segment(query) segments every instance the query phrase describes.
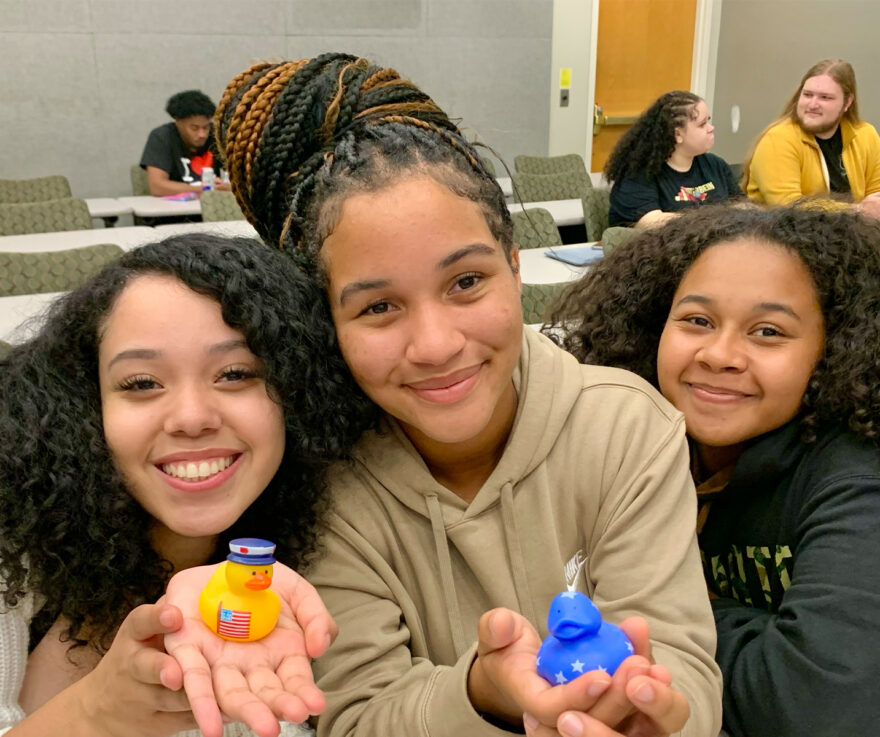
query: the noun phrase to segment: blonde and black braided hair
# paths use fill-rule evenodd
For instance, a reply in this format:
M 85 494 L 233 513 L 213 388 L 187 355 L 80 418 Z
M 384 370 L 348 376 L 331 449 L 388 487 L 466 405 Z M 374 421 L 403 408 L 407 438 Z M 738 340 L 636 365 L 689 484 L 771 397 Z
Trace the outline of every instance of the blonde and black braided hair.
M 327 53 L 309 60 L 256 64 L 235 77 L 226 87 L 217 109 L 214 124 L 219 149 L 230 175 L 232 189 L 244 214 L 265 241 L 290 253 L 308 273 L 322 272 L 316 255 L 336 221 L 341 204 L 349 193 L 378 191 L 409 174 L 429 176 L 480 206 L 492 233 L 508 253 L 512 246 L 512 223 L 500 189 L 475 150 L 441 108 L 429 96 L 392 69 L 379 67 L 362 58 L 342 53 Z

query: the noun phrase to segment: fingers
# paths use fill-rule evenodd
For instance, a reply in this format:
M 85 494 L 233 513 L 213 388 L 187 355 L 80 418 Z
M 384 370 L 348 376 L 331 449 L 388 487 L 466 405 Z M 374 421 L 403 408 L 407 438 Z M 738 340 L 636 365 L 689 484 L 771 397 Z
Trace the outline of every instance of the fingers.
M 298 574 L 282 564 L 276 562 L 273 580 L 278 582 L 277 590 L 288 605 L 304 634 L 306 653 L 313 659 L 324 653 L 338 633 L 338 628 L 314 587 Z
M 125 619 L 120 629 L 120 633 L 127 637 L 140 642 L 146 641 L 158 635 L 163 635 L 177 631 L 183 625 L 183 618 L 180 610 L 173 606 L 162 604 L 145 604 L 135 608 Z
M 628 658 L 619 666 L 612 677 L 610 686 L 591 708 L 583 708 L 583 712 L 587 710 L 592 717 L 606 724 L 616 725 L 636 710 L 628 696 L 627 687 L 630 681 L 637 676 L 649 676 L 651 665 L 649 661 L 643 657 L 636 655 Z
M 135 679 L 147 684 L 158 684 L 173 692 L 180 690 L 183 684 L 183 673 L 180 665 L 174 658 L 163 652 L 149 648 L 142 648 L 135 652 L 130 662 L 132 675 Z M 185 695 L 181 694 L 183 703 L 186 703 Z
M 507 609 L 497 608 L 483 614 L 478 623 L 478 655 L 484 655 L 493 651 L 502 649 L 508 646 L 517 639 L 521 630 L 521 623 L 513 612 Z
M 652 652 L 652 648 L 649 636 L 648 625 L 645 619 L 637 616 L 633 616 L 622 621 L 619 626 L 624 632 L 630 640 L 634 647 L 634 654 L 642 656 L 653 662 Z
M 689 705 L 684 695 L 669 686 L 649 676 L 639 676 L 633 678 L 628 682 L 626 690 L 631 703 L 646 717 L 656 725 L 658 734 L 668 734 L 680 731 L 684 726 L 689 717 Z
M 222 737 L 222 724 L 221 715 L 214 694 L 211 670 L 201 651 L 190 642 L 175 647 L 171 653 L 181 669 L 184 688 L 193 715 L 204 737 Z
M 278 691 L 280 684 L 272 671 L 267 668 L 257 668 L 250 671 L 247 678 L 238 668 L 230 664 L 224 665 L 215 666 L 215 679 L 217 698 L 220 709 L 233 720 L 245 723 L 260 737 L 278 737 L 280 726 L 270 707 L 257 695 L 260 691 L 271 700 L 272 695 Z M 269 684 L 274 680 L 274 686 Z

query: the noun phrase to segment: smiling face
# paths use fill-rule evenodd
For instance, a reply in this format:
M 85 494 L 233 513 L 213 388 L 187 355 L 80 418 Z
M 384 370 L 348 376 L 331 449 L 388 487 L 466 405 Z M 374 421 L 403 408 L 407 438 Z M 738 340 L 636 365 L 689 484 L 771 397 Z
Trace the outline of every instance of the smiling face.
M 451 444 L 465 444 L 477 451 L 504 443 L 517 405 L 511 377 L 521 350 L 522 318 L 519 297 L 519 277 L 508 262 L 501 244 L 495 240 L 478 205 L 457 195 L 431 178 L 414 175 L 378 192 L 351 195 L 343 202 L 338 220 L 320 251 L 328 275 L 330 303 L 341 350 L 358 384 L 370 398 L 399 422 L 419 450 Z
M 104 323 L 99 350 L 99 373 L 104 433 L 115 462 L 133 496 L 156 521 L 155 540 L 163 540 L 178 547 L 192 541 L 209 541 L 232 525 L 272 480 L 284 453 L 285 434 L 282 410 L 268 395 L 259 359 L 249 350 L 242 335 L 223 321 L 219 304 L 169 276 L 149 275 L 136 278 L 124 288 Z
M 798 414 L 808 382 L 824 347 L 824 324 L 814 284 L 806 267 L 794 253 L 774 244 L 744 239 L 711 246 L 695 261 L 678 286 L 658 349 L 658 379 L 662 394 L 684 414 L 689 435 L 699 445 L 717 448 L 737 445 L 781 426 Z
M 846 97 L 840 85 L 830 75 L 822 74 L 807 79 L 803 86 L 797 103 L 796 114 L 802 128 L 806 131 L 821 138 L 828 138 L 835 133 L 842 117 L 852 103 L 852 97 Z
M 697 156 L 707 153 L 714 144 L 714 127 L 711 123 L 708 108 L 704 101 L 699 101 L 694 107 L 693 118 L 689 119 L 683 127 L 676 128 L 675 132 L 676 138 L 676 149 L 681 152 L 690 156 Z

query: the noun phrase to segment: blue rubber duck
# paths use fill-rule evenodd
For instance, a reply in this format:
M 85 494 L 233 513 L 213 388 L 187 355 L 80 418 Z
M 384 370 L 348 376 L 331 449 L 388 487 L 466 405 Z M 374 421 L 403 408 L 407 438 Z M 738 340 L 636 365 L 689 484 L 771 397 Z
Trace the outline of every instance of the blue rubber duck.
M 632 643 L 619 627 L 602 620 L 599 610 L 586 595 L 575 591 L 567 591 L 557 595 L 553 600 L 548 615 L 547 625 L 550 635 L 544 639 L 536 660 L 538 674 L 552 685 L 564 684 L 592 670 L 601 670 L 612 675 L 621 663 L 634 652 Z

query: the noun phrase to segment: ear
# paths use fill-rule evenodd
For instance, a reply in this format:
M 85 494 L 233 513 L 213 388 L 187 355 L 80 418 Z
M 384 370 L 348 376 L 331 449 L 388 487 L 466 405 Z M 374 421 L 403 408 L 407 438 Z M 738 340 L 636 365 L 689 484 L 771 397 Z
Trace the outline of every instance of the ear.
M 522 282 L 520 268 L 519 251 L 517 247 L 513 247 L 510 253 L 510 257 L 509 262 L 519 291 L 521 291 Z
M 683 129 L 677 126 L 674 130 L 675 141 L 679 144 L 683 142 Z
M 852 104 L 854 97 L 853 95 L 850 95 L 847 99 L 844 105 L 842 113 L 846 113 Z

